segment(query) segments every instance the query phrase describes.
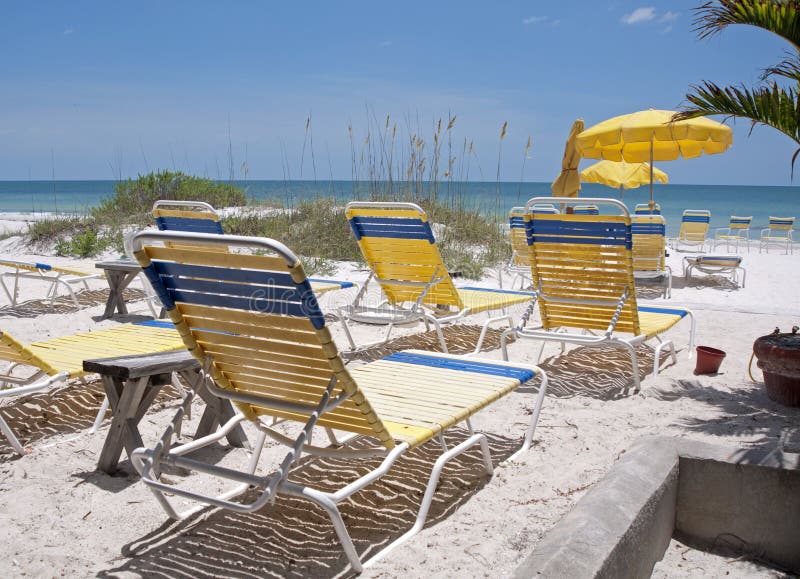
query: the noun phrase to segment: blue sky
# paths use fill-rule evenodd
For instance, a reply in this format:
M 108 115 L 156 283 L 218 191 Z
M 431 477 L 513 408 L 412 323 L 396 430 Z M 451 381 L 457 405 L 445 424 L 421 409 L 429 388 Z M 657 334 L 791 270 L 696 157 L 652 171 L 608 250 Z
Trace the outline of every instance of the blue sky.
M 465 139 L 474 143 L 469 178 L 495 180 L 499 157 L 501 179 L 519 181 L 528 136 L 533 144 L 523 168 L 526 181 L 551 181 L 559 172 L 564 142 L 573 121 L 582 116 L 587 127 L 610 117 L 647 108 L 676 109 L 691 84 L 706 79 L 725 84 L 757 81 L 760 69 L 779 60 L 788 45 L 768 33 L 749 27 L 733 27 L 714 39 L 699 41 L 691 30 L 695 1 L 525 2 L 339 2 L 0 2 L 0 179 L 111 179 L 159 168 L 173 168 L 210 177 L 227 178 L 231 164 L 240 178 L 245 160 L 249 178 L 314 178 L 351 178 L 350 124 L 359 155 L 369 129 L 375 139 L 387 115 L 398 124 L 399 139 L 406 143 L 410 131 L 431 142 L 435 120 L 457 114 L 451 137 L 458 152 Z M 722 155 L 659 164 L 675 183 L 789 185 L 793 142 L 769 128 L 758 128 L 748 137 L 749 123 L 734 123 L 734 146 Z M 314 157 L 304 127 L 310 114 Z M 500 128 L 507 120 L 508 132 L 500 147 Z

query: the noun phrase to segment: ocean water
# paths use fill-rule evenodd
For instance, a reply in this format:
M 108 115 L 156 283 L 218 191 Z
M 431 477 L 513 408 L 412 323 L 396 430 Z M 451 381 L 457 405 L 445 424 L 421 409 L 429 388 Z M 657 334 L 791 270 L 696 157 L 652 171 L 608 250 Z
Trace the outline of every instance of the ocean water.
M 760 228 L 766 227 L 769 216 L 800 217 L 800 187 L 688 185 L 655 185 L 654 195 L 667 222 L 668 235 L 676 235 L 680 226 L 680 218 L 684 209 L 707 209 L 711 211 L 711 228 L 726 227 L 731 215 L 752 216 L 751 236 L 757 236 Z M 53 212 L 86 213 L 104 198 L 113 195 L 116 180 L 88 180 L 84 181 L 0 181 L 0 212 Z M 531 182 L 517 183 L 474 182 L 460 183 L 444 183 L 437 184 L 436 193 L 440 200 L 452 199 L 483 212 L 505 215 L 512 206 L 524 204 L 530 197 L 550 197 L 550 183 Z M 246 190 L 249 197 L 257 201 L 272 200 L 291 205 L 303 199 L 333 197 L 342 202 L 369 198 L 371 188 L 368 182 L 338 181 L 316 181 L 247 180 L 234 182 Z M 583 184 L 580 196 L 619 198 L 619 191 L 601 185 Z M 630 208 L 649 199 L 648 186 L 623 192 L 623 200 Z M 398 198 L 403 198 L 406 192 L 405 185 L 395 183 Z M 426 194 L 433 188 L 428 184 Z M 383 183 L 379 189 L 387 189 Z

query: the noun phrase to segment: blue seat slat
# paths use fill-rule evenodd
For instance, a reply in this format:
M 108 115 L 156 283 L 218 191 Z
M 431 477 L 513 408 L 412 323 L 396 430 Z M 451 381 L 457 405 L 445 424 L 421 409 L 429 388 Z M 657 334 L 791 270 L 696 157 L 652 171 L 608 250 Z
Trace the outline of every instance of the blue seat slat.
M 37 262 L 33 265 L 38 269 L 44 271 L 49 271 L 53 268 L 52 267 L 51 265 Z
M 332 280 L 317 278 L 308 278 L 308 282 L 316 282 L 321 283 L 334 284 L 339 285 L 342 289 L 354 287 L 354 283 L 348 281 Z
M 644 224 L 632 223 L 631 228 L 632 234 L 637 235 L 665 235 L 665 224 Z
M 350 219 L 350 225 L 357 240 L 363 237 L 381 237 L 388 238 L 421 239 L 434 243 L 433 233 L 428 222 L 424 222 L 420 219 L 406 218 L 396 218 L 356 216 Z
M 486 292 L 505 294 L 530 296 L 532 298 L 536 296 L 535 292 L 530 292 L 518 291 L 502 289 L 491 288 L 477 287 L 460 287 L 459 289 Z
M 406 352 L 399 352 L 383 358 L 382 360 L 433 367 L 450 370 L 460 371 L 506 377 L 515 379 L 523 383 L 535 377 L 535 372 L 529 369 L 515 368 L 499 365 L 473 361 L 423 355 Z
M 710 219 L 709 216 L 686 215 L 682 217 L 682 222 L 695 222 L 708 223 Z
M 184 264 L 154 260 L 152 264 L 159 275 L 207 278 L 214 280 L 293 287 L 296 285 L 288 272 L 240 269 L 211 266 Z
M 171 321 L 165 320 L 145 320 L 147 321 L 134 322 L 134 325 L 162 328 L 170 329 L 175 327 Z
M 221 222 L 207 219 L 183 218 L 179 217 L 156 217 L 156 223 L 159 230 L 168 231 L 175 231 L 198 232 L 224 234 L 222 227 Z
M 176 290 L 199 291 L 214 294 L 223 294 L 251 298 L 255 297 L 272 301 L 283 301 L 300 302 L 301 298 L 296 287 L 287 287 L 281 286 L 228 283 L 222 281 L 194 279 L 196 278 L 162 276 L 161 281 L 168 290 Z
M 296 302 L 283 302 L 271 300 L 214 294 L 199 292 L 166 289 L 174 303 L 183 303 L 226 308 L 263 313 L 269 313 L 299 317 L 309 317 L 302 303 Z
M 665 308 L 653 307 L 638 307 L 638 311 L 640 312 L 655 313 L 673 315 L 678 315 L 682 318 L 687 315 L 687 311 L 685 310 Z

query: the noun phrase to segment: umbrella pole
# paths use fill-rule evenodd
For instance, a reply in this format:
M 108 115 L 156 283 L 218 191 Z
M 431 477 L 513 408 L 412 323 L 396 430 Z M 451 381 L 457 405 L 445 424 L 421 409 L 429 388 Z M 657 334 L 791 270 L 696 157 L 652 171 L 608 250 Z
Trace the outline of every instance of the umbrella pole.
M 650 198 L 649 207 L 652 214 L 655 206 L 653 196 L 653 179 L 654 175 L 653 162 L 653 135 L 651 135 L 650 146 Z

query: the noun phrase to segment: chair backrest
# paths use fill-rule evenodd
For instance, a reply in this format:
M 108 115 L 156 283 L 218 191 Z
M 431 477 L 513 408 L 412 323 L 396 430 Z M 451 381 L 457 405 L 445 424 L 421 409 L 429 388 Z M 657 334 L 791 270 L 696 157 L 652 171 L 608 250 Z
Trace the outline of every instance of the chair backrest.
M 573 214 L 580 215 L 599 215 L 599 208 L 595 205 L 576 205 L 573 210 Z
M 709 228 L 711 212 L 707 210 L 698 210 L 688 209 L 683 212 L 679 234 L 679 239 L 694 241 L 703 241 L 707 234 Z
M 346 216 L 366 262 L 372 270 L 386 297 L 393 304 L 416 301 L 421 297 L 424 304 L 439 304 L 463 308 L 463 303 L 444 264 L 426 213 L 418 205 L 411 203 L 371 202 L 352 202 L 347 205 Z
M 633 257 L 633 267 L 635 271 L 641 271 L 660 272 L 665 270 L 665 259 L 666 231 L 664 218 L 660 215 L 638 215 L 631 218 L 632 247 Z
M 530 266 L 529 255 L 526 237 L 524 219 L 525 207 L 513 207 L 509 213 L 509 238 L 512 249 L 511 265 L 515 267 L 524 267 L 526 268 Z
M 661 215 L 661 208 L 659 204 L 655 202 L 653 209 L 651 209 L 649 203 L 645 203 L 641 204 L 636 204 L 634 212 L 637 215 Z
M 752 216 L 743 217 L 741 216 L 731 216 L 729 226 L 731 232 L 734 230 L 749 230 L 752 220 Z
M 773 235 L 777 233 L 780 235 L 788 235 L 788 232 L 792 231 L 795 217 L 777 217 L 769 216 L 769 225 L 770 235 Z
M 36 367 L 49 375 L 54 375 L 58 373 L 58 370 L 43 360 L 22 343 L 6 332 L 0 331 L 0 360 L 22 365 Z
M 332 411 L 321 415 L 317 425 L 378 437 L 388 449 L 394 445 L 392 438 L 345 367 L 299 260 L 287 247 L 272 239 L 172 232 L 141 232 L 132 239 L 133 252 L 190 352 L 203 364 L 209 359 L 211 376 L 249 418 L 262 414 L 304 422 L 315 410 L 331 380 L 335 378 L 334 397 L 343 393 L 347 398 Z M 228 246 L 242 246 L 263 254 L 257 255 L 228 252 Z M 209 251 L 207 244 L 219 244 L 225 251 Z
M 526 213 L 525 218 L 527 236 L 531 258 L 534 287 L 537 292 L 543 327 L 548 330 L 563 327 L 608 330 L 622 297 L 626 298 L 620 311 L 615 330 L 639 335 L 640 329 L 633 272 L 631 225 L 628 209 L 621 203 L 612 199 L 590 199 L 595 203 L 612 205 L 619 211 L 619 215 L 588 215 L 574 214 L 546 215 Z M 558 198 L 556 202 L 575 203 L 575 198 Z M 527 207 L 542 200 L 536 198 L 529 201 Z
M 537 204 L 531 208 L 532 213 L 555 214 L 561 213 L 554 205 L 550 204 Z M 524 207 L 521 207 L 520 210 L 524 212 Z
M 159 200 L 154 203 L 152 212 L 159 230 L 164 231 L 183 231 L 187 232 L 223 234 L 220 218 L 216 211 L 209 203 L 193 201 Z

